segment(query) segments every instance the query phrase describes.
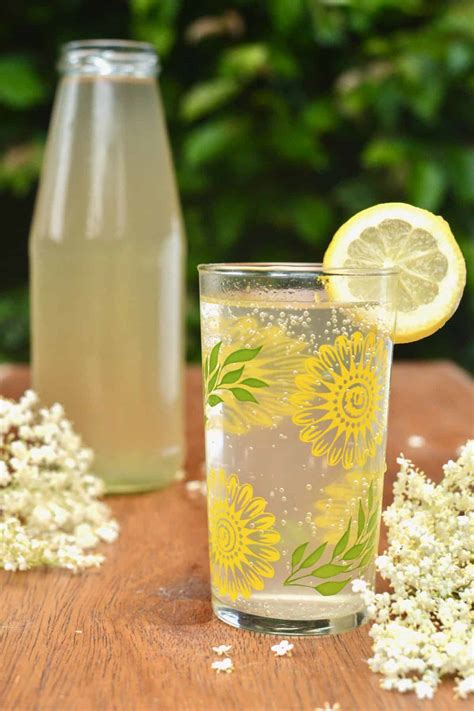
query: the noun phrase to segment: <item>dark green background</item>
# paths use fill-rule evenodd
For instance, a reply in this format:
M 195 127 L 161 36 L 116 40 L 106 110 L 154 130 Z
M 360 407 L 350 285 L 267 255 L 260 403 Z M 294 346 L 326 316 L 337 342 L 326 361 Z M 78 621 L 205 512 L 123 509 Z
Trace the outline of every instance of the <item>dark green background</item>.
M 206 0 L 55 0 L 7 0 L 0 11 L 0 211 L 1 217 L 0 360 L 28 360 L 27 239 L 42 152 L 56 80 L 54 66 L 60 44 L 73 39 L 105 37 L 136 38 L 154 42 L 163 63 L 161 82 L 189 240 L 188 281 L 188 356 L 195 360 L 199 356 L 196 266 L 199 262 L 241 260 L 319 261 L 335 229 L 353 213 L 377 202 L 406 201 L 439 213 L 449 221 L 469 264 L 474 254 L 474 3 L 442 0 L 358 0 L 352 4 L 338 0 L 235 0 L 231 3 Z M 473 269 L 468 287 L 456 315 L 440 332 L 418 343 L 397 347 L 397 357 L 447 357 L 474 369 L 474 344 L 469 332 L 474 304 Z

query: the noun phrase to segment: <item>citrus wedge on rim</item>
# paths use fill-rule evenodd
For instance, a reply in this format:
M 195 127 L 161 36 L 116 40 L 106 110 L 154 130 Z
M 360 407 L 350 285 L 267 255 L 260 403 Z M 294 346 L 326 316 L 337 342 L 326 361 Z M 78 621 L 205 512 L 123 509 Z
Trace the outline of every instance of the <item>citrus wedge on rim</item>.
M 377 205 L 359 212 L 340 227 L 334 236 L 324 256 L 324 269 L 355 268 L 369 271 L 384 268 L 396 268 L 398 272 L 397 303 L 397 322 L 394 342 L 401 343 L 415 341 L 430 335 L 440 328 L 452 315 L 458 306 L 466 281 L 466 268 L 464 258 L 447 222 L 442 218 L 422 209 L 403 203 L 386 203 Z M 330 289 L 338 299 L 347 300 L 351 279 L 335 281 Z M 357 295 L 360 300 L 364 287 L 358 280 Z

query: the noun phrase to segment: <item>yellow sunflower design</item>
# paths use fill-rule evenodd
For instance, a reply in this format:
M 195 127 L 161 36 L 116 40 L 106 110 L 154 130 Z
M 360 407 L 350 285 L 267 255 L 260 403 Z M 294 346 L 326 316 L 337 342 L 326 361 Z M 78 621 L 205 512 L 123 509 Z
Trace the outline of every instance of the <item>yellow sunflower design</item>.
M 269 323 L 264 326 L 254 316 L 247 316 L 226 324 L 225 331 L 227 339 L 215 341 L 203 359 L 204 374 L 206 419 L 209 425 L 222 427 L 226 433 L 243 435 L 253 427 L 269 428 L 277 424 L 281 418 L 293 415 L 294 407 L 290 399 L 294 386 L 295 373 L 302 371 L 307 347 L 306 343 L 290 336 L 280 326 Z
M 292 397 L 292 402 L 297 411 L 293 415 L 293 422 L 301 427 L 300 440 L 311 444 L 313 456 L 325 456 L 330 467 L 340 464 L 347 469 L 357 466 L 361 467 L 376 454 L 378 445 L 382 442 L 386 425 L 388 393 L 389 348 L 386 341 L 372 330 L 365 335 L 358 331 L 349 337 L 342 335 L 337 337 L 333 345 L 321 345 L 316 356 L 307 358 L 304 365 L 304 374 L 298 375 L 295 380 L 297 391 Z
M 253 591 L 260 591 L 264 589 L 266 579 L 275 577 L 273 563 L 281 557 L 275 545 L 280 541 L 280 535 L 275 529 L 275 516 L 266 511 L 267 501 L 263 498 L 254 496 L 253 487 L 249 484 L 241 484 L 237 475 L 233 474 L 229 476 L 222 470 L 211 469 L 208 474 L 208 506 L 211 582 L 220 594 L 235 600 L 239 595 L 248 599 Z

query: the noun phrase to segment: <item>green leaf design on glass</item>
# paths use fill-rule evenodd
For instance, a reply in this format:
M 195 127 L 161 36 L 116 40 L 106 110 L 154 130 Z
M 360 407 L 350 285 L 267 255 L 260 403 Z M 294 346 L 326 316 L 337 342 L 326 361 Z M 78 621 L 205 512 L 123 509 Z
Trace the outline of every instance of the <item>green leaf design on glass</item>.
M 359 543 L 352 546 L 343 556 L 343 560 L 351 561 L 357 559 L 360 555 L 365 546 L 364 543 Z
M 359 500 L 358 519 L 358 526 L 357 533 L 358 537 L 360 536 L 364 528 L 365 522 L 365 515 L 363 507 L 362 502 L 363 501 Z
M 326 543 L 323 543 L 311 554 L 304 560 L 299 569 L 303 569 L 311 567 L 317 563 L 322 556 L 327 545 Z
M 369 487 L 368 496 L 368 511 L 371 512 L 373 508 L 373 496 L 374 498 L 373 489 L 373 481 L 372 481 Z
M 365 548 L 367 551 L 367 549 L 375 544 L 378 538 L 379 532 L 379 528 L 375 527 L 368 538 L 366 539 L 365 544 Z
M 348 578 L 341 581 L 334 581 L 326 582 L 316 586 L 314 589 L 322 595 L 325 596 L 331 596 L 336 594 L 340 592 L 349 582 L 352 578 Z
M 291 560 L 291 571 L 284 582 L 285 586 L 297 586 L 310 587 L 316 592 L 324 596 L 334 595 L 343 590 L 353 576 L 340 579 L 341 576 L 357 571 L 361 572 L 372 563 L 379 531 L 378 523 L 380 519 L 378 500 L 374 501 L 374 484 L 372 480 L 367 496 L 367 510 L 365 510 L 363 500 L 359 498 L 357 521 L 350 518 L 344 531 L 332 550 L 329 561 L 315 568 L 315 564 L 322 558 L 328 547 L 328 543 L 324 542 L 304 559 L 310 542 L 301 543 L 294 551 Z M 315 585 L 314 578 L 318 578 L 326 581 Z
M 216 343 L 211 352 L 209 359 L 209 373 L 213 373 L 214 370 L 217 365 L 218 361 L 219 352 L 222 344 L 221 340 L 220 342 Z
M 224 362 L 224 367 L 231 364 L 250 361 L 260 352 L 262 346 L 252 349 L 246 348 L 235 351 L 228 356 Z
M 243 348 L 230 353 L 220 365 L 219 358 L 222 345 L 222 340 L 214 345 L 209 355 L 205 357 L 203 370 L 205 391 L 205 402 L 209 407 L 214 407 L 225 402 L 224 393 L 228 391 L 237 401 L 258 404 L 258 400 L 248 388 L 260 388 L 269 387 L 268 383 L 258 378 L 249 377 L 245 379 L 245 372 L 246 364 L 254 359 L 261 350 L 262 346 L 254 348 Z M 240 363 L 244 364 L 239 367 L 229 369 L 229 366 Z
M 307 541 L 306 543 L 301 544 L 298 548 L 296 548 L 292 555 L 292 567 L 295 567 L 301 560 L 308 545 Z
M 349 539 L 352 522 L 352 517 L 351 517 L 345 531 L 337 543 L 335 547 L 332 555 L 331 560 L 333 560 L 343 553 L 346 548 Z
M 372 546 L 371 546 L 359 561 L 359 565 L 358 567 L 362 569 L 363 568 L 367 566 L 367 564 L 371 562 L 374 554 L 374 550 L 373 550 Z
M 243 385 L 247 385 L 245 386 L 256 388 L 269 387 L 269 384 L 262 380 L 255 378 L 248 378 L 241 381 L 242 386 Z
M 249 391 L 243 388 L 236 387 L 234 388 L 230 388 L 230 390 L 236 399 L 242 402 L 251 402 L 258 403 L 258 401 L 253 394 Z
M 373 530 L 377 523 L 377 512 L 374 512 L 371 516 L 368 523 L 367 528 L 367 532 L 369 532 Z
M 216 370 L 214 374 L 211 378 L 209 382 L 209 389 L 211 392 L 214 388 L 216 384 L 219 373 L 219 370 Z
M 235 370 L 230 371 L 224 375 L 221 381 L 221 385 L 228 384 L 232 384 L 237 382 L 241 377 L 245 366 L 243 366 Z
M 209 405 L 213 407 L 223 402 L 222 398 L 215 394 L 211 394 L 208 399 L 208 401 Z
M 310 575 L 321 578 L 329 578 L 340 574 L 345 572 L 349 569 L 349 565 L 337 565 L 332 563 L 328 563 L 321 566 L 314 570 Z

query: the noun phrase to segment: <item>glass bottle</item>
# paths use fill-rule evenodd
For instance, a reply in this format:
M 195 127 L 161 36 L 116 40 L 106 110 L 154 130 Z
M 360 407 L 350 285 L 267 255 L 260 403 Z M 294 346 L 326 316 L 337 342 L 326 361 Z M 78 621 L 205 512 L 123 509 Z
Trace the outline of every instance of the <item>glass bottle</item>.
M 104 478 L 108 492 L 140 491 L 165 486 L 177 476 L 183 464 L 183 325 L 185 241 L 172 163 L 156 78 L 159 60 L 152 46 L 141 42 L 99 40 L 74 42 L 64 45 L 58 67 L 62 75 L 55 101 L 30 238 L 33 385 L 46 405 L 59 400 L 85 441 L 96 452 L 95 471 Z

